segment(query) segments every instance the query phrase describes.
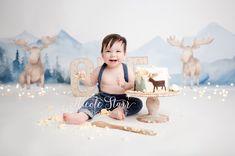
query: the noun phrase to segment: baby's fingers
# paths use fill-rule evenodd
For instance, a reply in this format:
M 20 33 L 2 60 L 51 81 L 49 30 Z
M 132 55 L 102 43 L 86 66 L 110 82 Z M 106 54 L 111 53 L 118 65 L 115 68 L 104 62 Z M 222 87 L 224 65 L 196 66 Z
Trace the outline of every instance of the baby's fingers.
M 85 72 L 84 71 L 80 71 L 74 75 L 75 77 L 76 78 L 80 80 L 83 80 L 85 77 Z

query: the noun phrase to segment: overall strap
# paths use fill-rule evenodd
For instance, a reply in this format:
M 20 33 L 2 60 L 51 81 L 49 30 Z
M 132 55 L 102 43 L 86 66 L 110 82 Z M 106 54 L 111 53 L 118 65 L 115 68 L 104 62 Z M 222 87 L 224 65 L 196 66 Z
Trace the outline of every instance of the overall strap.
M 99 70 L 98 81 L 98 85 L 97 85 L 99 92 L 101 91 L 100 86 L 100 84 L 102 76 L 104 70 L 107 65 L 105 62 L 101 67 L 100 72 Z
M 123 66 L 124 76 L 125 81 L 128 82 L 129 81 L 128 74 L 128 69 L 126 64 L 122 63 Z
M 99 70 L 98 80 L 98 84 L 97 85 L 99 92 L 101 92 L 100 85 L 103 72 L 107 65 L 107 64 L 104 63 L 101 67 L 100 72 Z M 128 75 L 128 69 L 126 64 L 122 63 L 124 74 L 124 78 L 127 83 L 129 81 L 128 78 L 129 80 Z

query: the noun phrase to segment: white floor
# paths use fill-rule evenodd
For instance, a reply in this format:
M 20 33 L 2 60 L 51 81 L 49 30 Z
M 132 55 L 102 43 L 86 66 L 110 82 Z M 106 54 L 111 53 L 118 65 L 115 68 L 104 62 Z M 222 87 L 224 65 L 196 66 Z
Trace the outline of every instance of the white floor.
M 41 92 L 35 85 L 29 91 L 25 90 L 21 90 L 14 85 L 0 85 L 0 156 L 82 156 L 105 155 L 118 156 L 122 155 L 149 156 L 220 156 L 224 155 L 229 156 L 235 156 L 235 150 L 234 146 L 235 138 L 235 87 L 214 87 L 202 87 L 194 89 L 187 88 L 183 89 L 181 95 L 172 97 L 160 97 L 161 104 L 160 109 L 160 113 L 169 115 L 170 121 L 166 123 L 157 124 L 143 123 L 136 120 L 136 116 L 129 117 L 123 121 L 119 121 L 111 119 L 106 116 L 98 115 L 92 120 L 103 120 L 112 123 L 140 128 L 145 128 L 153 130 L 157 132 L 157 136 L 147 136 L 118 130 L 95 128 L 90 127 L 87 125 L 80 126 L 72 125 L 65 125 L 59 122 L 62 112 L 75 112 L 86 98 L 73 97 L 69 86 L 53 85 L 46 85 L 45 92 Z M 146 114 L 146 106 L 139 114 Z

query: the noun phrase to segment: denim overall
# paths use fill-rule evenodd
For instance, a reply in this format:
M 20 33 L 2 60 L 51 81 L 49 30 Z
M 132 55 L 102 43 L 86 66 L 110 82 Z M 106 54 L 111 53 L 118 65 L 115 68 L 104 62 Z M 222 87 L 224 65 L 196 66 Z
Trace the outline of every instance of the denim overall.
M 107 64 L 104 63 L 101 67 L 98 77 L 98 85 L 97 85 L 99 92 L 91 97 L 85 101 L 83 105 L 78 111 L 78 112 L 82 112 L 86 113 L 89 117 L 90 119 L 92 118 L 103 109 L 107 109 L 107 110 L 111 111 L 119 106 L 123 107 L 124 108 L 124 112 L 126 116 L 132 115 L 137 113 L 141 110 L 143 105 L 141 100 L 139 98 L 131 97 L 127 97 L 127 95 L 125 94 L 112 94 L 106 93 L 101 91 L 100 84 L 103 72 L 107 65 Z M 128 72 L 127 65 L 123 63 L 122 66 L 123 66 L 124 76 L 125 81 L 128 82 Z

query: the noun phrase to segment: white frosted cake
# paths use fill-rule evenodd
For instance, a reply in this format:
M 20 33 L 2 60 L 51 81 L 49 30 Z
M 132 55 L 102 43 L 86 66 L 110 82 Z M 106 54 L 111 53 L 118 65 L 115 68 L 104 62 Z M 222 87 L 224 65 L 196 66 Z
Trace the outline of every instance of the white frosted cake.
M 162 68 L 151 66 L 153 67 L 137 67 L 135 71 L 135 85 L 134 90 L 146 93 L 163 92 L 167 92 L 169 89 L 169 80 L 168 68 Z

